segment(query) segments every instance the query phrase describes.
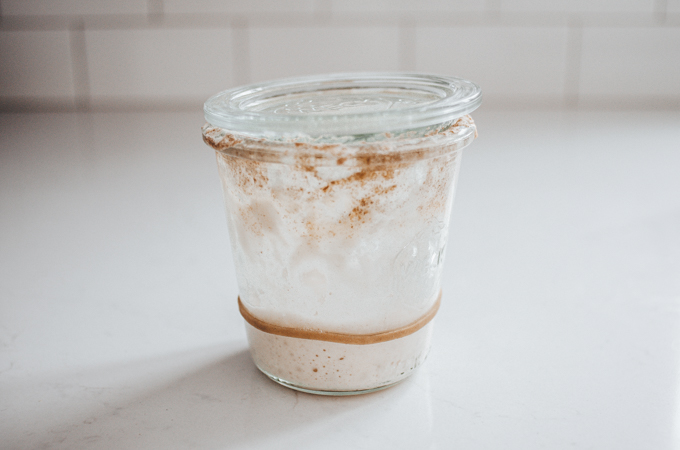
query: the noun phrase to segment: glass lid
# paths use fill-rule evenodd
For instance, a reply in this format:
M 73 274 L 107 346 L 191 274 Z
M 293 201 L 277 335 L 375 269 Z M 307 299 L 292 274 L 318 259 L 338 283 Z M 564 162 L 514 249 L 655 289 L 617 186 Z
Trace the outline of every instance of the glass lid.
M 208 99 L 204 106 L 205 118 L 209 124 L 240 134 L 267 137 L 324 136 L 328 135 L 341 136 L 392 132 L 426 127 L 454 120 L 474 110 L 480 105 L 482 98 L 480 86 L 460 78 L 421 74 L 395 73 L 360 73 L 323 75 L 286 79 L 240 87 L 222 92 Z

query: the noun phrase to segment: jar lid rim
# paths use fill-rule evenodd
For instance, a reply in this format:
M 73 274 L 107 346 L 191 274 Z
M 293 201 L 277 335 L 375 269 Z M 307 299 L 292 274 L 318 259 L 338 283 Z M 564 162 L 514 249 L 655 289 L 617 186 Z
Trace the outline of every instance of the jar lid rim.
M 341 73 L 290 78 L 238 87 L 221 92 L 209 98 L 204 105 L 205 120 L 210 124 L 234 132 L 259 136 L 290 136 L 359 135 L 413 129 L 435 125 L 456 119 L 474 110 L 481 104 L 482 98 L 481 88 L 473 82 L 456 77 L 408 73 Z

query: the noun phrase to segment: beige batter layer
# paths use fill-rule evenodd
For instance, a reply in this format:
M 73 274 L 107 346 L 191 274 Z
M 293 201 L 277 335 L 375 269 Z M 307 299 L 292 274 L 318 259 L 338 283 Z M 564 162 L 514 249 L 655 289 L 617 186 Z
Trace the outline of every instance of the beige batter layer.
M 374 344 L 360 345 L 296 338 L 267 333 L 256 328 L 246 322 L 246 328 L 252 356 L 258 368 L 267 374 L 273 374 L 282 381 L 295 387 L 316 391 L 333 392 L 363 391 L 390 385 L 405 379 L 425 361 L 429 350 L 432 332 L 433 320 L 415 332 L 400 338 Z

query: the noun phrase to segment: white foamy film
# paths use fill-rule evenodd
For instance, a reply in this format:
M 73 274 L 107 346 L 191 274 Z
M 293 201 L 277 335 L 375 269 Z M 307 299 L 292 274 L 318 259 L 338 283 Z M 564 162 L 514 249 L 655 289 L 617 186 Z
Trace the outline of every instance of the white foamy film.
M 246 159 L 218 151 L 217 160 L 222 181 L 241 300 L 252 315 L 263 321 L 286 327 L 349 334 L 370 334 L 388 331 L 411 324 L 429 311 L 438 297 L 450 213 L 462 150 L 452 146 L 452 150 L 434 158 L 378 165 L 345 164 L 341 158 L 336 166 L 317 167 L 304 164 L 284 164 Z M 395 382 L 404 377 L 425 358 L 429 344 L 430 325 L 411 336 L 375 345 L 340 344 L 270 335 L 247 325 L 251 349 L 258 366 L 271 375 L 316 390 L 363 390 Z M 331 352 L 332 376 L 314 365 L 324 349 Z M 465 117 L 464 126 L 475 127 L 470 118 Z
M 258 319 L 283 326 L 353 334 L 367 334 L 387 331 L 410 324 L 428 311 L 438 295 L 453 190 L 454 176 L 460 158 L 458 153 L 401 167 L 377 170 L 357 168 L 308 171 L 294 166 L 246 160 L 219 153 L 218 160 L 223 186 L 241 299 L 250 312 Z

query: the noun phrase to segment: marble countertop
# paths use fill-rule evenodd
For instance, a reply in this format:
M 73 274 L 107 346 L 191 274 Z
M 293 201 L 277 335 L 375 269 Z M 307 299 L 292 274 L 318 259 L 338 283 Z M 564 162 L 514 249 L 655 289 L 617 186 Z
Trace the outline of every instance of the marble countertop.
M 200 140 L 201 113 L 4 114 L 0 118 L 0 449 L 453 449 L 674 449 L 680 445 L 680 112 L 484 112 L 475 113 L 481 136 L 465 151 L 453 214 L 443 286 L 444 295 L 427 363 L 412 378 L 386 391 L 349 398 L 327 398 L 295 392 L 270 381 L 252 365 L 236 301 L 237 290 L 214 155 Z

